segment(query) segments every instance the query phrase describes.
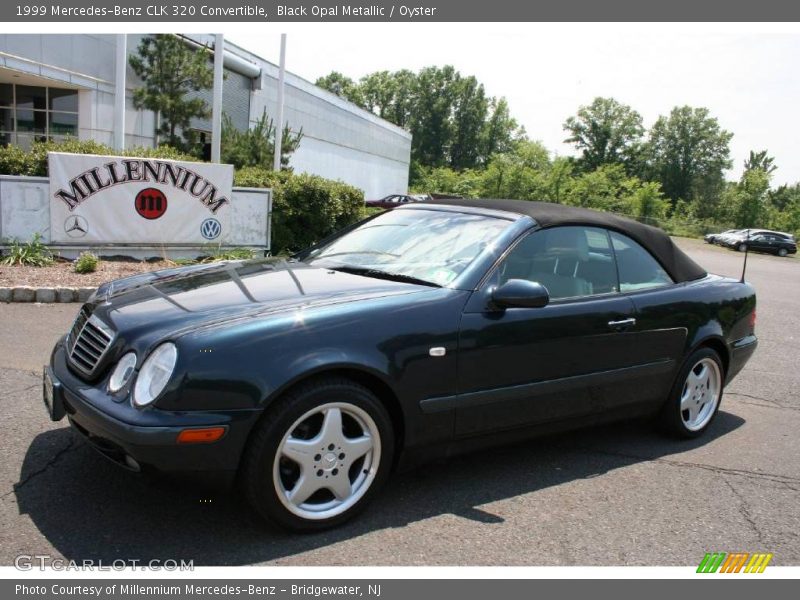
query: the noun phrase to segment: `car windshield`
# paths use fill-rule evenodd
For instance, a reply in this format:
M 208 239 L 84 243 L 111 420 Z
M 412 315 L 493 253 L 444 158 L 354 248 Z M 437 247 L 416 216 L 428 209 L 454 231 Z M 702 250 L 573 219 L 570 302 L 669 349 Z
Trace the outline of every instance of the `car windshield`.
M 381 214 L 299 258 L 308 263 L 376 277 L 387 277 L 432 285 L 444 286 L 454 281 L 467 266 L 509 226 L 509 220 L 487 216 L 447 211 L 416 209 L 402 209 Z

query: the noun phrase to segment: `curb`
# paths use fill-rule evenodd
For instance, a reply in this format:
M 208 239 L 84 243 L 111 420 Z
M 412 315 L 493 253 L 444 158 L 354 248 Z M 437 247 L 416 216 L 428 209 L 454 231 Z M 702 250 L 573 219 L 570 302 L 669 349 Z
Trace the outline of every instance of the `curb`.
M 18 287 L 0 287 L 0 303 L 9 303 L 13 302 L 28 303 L 62 303 L 85 302 L 96 289 L 91 287 L 62 287 L 54 288 L 50 287 L 38 288 L 26 286 L 20 286 Z

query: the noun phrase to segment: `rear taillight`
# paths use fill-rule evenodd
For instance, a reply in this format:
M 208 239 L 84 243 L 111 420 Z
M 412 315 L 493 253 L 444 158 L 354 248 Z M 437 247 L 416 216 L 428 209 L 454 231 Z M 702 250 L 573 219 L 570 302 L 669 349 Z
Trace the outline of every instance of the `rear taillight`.
M 749 321 L 750 325 L 752 331 L 754 331 L 756 323 L 756 310 L 754 309 L 750 315 Z

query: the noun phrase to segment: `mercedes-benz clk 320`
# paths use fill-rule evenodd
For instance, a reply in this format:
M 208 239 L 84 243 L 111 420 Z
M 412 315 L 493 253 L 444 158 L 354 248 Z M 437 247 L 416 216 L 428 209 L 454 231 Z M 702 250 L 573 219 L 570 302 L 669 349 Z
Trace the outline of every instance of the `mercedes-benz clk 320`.
M 293 530 L 311 530 L 334 526 L 353 516 L 371 500 L 394 467 L 532 435 L 618 419 L 654 416 L 668 432 L 687 438 L 699 436 L 713 423 L 725 386 L 738 374 L 755 349 L 755 290 L 745 282 L 706 273 L 658 229 L 609 214 L 551 204 L 519 201 L 450 200 L 404 206 L 366 219 L 288 259 L 273 258 L 186 267 L 130 277 L 102 285 L 81 309 L 70 331 L 56 345 L 44 374 L 45 401 L 52 419 L 68 418 L 73 428 L 103 454 L 129 470 L 196 475 L 200 480 L 234 482 L 261 516 Z

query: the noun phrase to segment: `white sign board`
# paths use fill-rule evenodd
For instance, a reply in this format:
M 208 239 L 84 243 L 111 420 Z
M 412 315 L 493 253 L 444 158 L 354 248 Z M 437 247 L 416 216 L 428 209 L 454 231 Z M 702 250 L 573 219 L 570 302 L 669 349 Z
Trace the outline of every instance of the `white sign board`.
M 231 165 L 175 161 L 159 159 L 54 153 L 49 153 L 51 242 L 55 243 L 100 244 L 225 244 L 230 233 L 233 169 Z

